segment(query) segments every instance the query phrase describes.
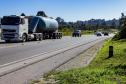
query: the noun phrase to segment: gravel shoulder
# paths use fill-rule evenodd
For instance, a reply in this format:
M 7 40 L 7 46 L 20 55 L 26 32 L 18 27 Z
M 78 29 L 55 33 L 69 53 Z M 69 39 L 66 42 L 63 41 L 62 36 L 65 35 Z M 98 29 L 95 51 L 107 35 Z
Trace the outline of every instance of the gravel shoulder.
M 102 42 L 96 44 L 84 52 L 83 52 L 79 55 L 69 61 L 56 69 L 56 71 L 63 71 L 75 68 L 79 68 L 87 66 L 93 59 L 97 53 L 100 48 L 101 48 L 104 41 L 100 41 Z

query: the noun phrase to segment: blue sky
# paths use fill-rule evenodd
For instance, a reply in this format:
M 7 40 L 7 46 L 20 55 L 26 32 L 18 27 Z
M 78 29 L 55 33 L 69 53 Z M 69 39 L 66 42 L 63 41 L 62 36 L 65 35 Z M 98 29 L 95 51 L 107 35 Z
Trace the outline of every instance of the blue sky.
M 0 3 L 0 15 L 1 17 L 5 15 L 15 15 L 15 14 L 19 15 L 23 12 L 27 15 L 36 15 L 36 12 L 40 10 L 41 10 L 45 11 L 47 15 L 56 18 L 58 16 L 64 18 L 65 21 L 69 21 L 84 20 L 88 20 L 93 18 L 96 19 L 103 18 L 101 19 L 106 19 L 119 18 L 121 16 L 121 12 L 122 12 L 126 13 L 126 0 L 1 0 Z

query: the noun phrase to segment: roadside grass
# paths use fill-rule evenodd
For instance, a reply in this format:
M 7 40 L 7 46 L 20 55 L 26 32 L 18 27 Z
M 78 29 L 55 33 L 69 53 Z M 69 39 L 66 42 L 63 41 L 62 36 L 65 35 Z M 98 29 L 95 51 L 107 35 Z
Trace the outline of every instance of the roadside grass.
M 89 66 L 82 68 L 73 69 L 66 71 L 57 72 L 53 72 L 46 74 L 45 73 L 45 77 L 44 75 L 45 80 L 51 79 L 49 78 L 53 76 L 53 78 L 56 82 L 57 80 L 56 84 L 126 84 L 126 40 L 115 41 L 107 40 L 106 41 L 103 46 L 98 53 L 95 58 L 89 65 Z M 111 45 L 115 46 L 114 47 L 114 56 L 110 58 L 108 58 L 108 47 Z M 43 83 L 39 83 L 37 84 L 41 84 Z

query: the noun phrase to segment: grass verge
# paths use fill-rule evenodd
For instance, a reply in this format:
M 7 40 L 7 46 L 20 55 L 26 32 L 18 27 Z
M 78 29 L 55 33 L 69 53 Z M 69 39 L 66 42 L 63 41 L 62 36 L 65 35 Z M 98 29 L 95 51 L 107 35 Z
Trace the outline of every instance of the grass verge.
M 47 80 L 51 78 L 49 77 L 53 77 L 50 79 L 54 79 L 56 82 L 57 80 L 56 84 L 126 84 L 126 40 L 115 41 L 107 40 L 104 44 L 103 46 L 98 53 L 95 58 L 89 65 L 89 66 L 82 68 L 74 69 L 66 71 L 60 72 L 55 72 L 47 74 L 44 76 L 45 80 Z M 113 45 L 114 47 L 114 56 L 110 58 L 108 58 L 108 49 L 109 45 Z M 42 84 L 44 83 L 40 83 L 38 84 Z

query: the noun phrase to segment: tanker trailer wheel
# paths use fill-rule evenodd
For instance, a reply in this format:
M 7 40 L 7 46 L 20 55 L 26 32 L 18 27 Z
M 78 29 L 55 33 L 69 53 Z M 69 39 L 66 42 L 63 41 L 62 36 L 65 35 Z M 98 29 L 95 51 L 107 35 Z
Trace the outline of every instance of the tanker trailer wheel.
M 43 35 L 41 34 L 39 34 L 39 41 L 42 41 L 43 39 Z
M 60 38 L 59 39 L 63 38 L 62 37 L 62 33 L 60 33 Z
M 53 39 L 56 39 L 56 33 L 53 33 Z
M 37 41 L 39 40 L 39 35 L 38 34 L 34 34 L 35 37 L 34 40 Z
M 26 34 L 23 34 L 22 37 L 22 42 L 26 42 L 27 41 L 27 37 Z
M 57 34 L 57 38 L 58 40 L 60 36 L 58 32 Z
M 57 39 L 60 39 L 60 35 L 61 34 L 57 33 Z

